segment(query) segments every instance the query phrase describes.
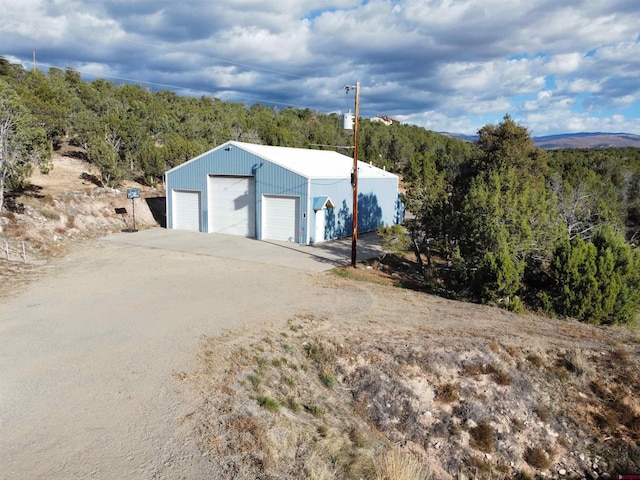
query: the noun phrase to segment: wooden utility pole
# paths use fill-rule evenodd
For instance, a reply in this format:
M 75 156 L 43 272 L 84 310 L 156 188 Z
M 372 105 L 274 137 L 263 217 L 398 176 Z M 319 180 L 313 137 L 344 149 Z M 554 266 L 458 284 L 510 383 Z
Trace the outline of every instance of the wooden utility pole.
M 352 209 L 353 213 L 352 228 L 352 241 L 351 264 L 354 269 L 356 266 L 356 257 L 358 228 L 358 136 L 359 114 L 359 101 L 360 83 L 357 81 L 355 88 L 355 110 L 354 133 L 354 157 L 352 183 L 353 189 L 353 205 Z

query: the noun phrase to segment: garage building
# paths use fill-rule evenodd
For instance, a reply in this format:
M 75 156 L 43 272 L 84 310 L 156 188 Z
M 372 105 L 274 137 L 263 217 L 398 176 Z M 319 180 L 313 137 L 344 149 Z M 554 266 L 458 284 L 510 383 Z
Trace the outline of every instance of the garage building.
M 313 150 L 259 145 L 230 141 L 166 172 L 167 210 L 167 228 L 237 235 L 267 240 L 289 241 L 304 244 L 311 244 L 350 235 L 352 230 L 352 210 L 353 192 L 351 182 L 353 159 L 333 151 Z M 398 176 L 360 161 L 358 167 L 358 232 L 367 232 L 380 226 L 401 222 L 403 208 L 398 196 Z

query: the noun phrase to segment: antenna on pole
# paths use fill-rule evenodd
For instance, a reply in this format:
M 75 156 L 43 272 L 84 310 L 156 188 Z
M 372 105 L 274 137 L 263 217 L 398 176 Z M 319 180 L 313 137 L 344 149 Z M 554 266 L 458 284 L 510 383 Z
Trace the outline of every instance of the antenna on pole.
M 353 126 L 354 134 L 354 157 L 352 177 L 353 197 L 353 203 L 352 210 L 353 214 L 352 227 L 352 242 L 351 265 L 354 269 L 356 266 L 357 241 L 358 229 L 358 133 L 359 111 L 359 100 L 360 84 L 358 81 L 355 86 L 345 86 L 345 90 L 347 95 L 351 89 L 355 89 L 355 109 Z M 347 124 L 345 121 L 345 128 Z
M 37 71 L 36 56 L 36 52 L 37 51 L 33 50 L 33 70 L 34 72 Z

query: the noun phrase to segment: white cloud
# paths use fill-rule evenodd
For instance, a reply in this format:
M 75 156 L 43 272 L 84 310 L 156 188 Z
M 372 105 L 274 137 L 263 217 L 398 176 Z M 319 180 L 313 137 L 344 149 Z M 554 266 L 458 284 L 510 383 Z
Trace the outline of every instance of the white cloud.
M 570 73 L 578 70 L 583 60 L 584 55 L 579 53 L 569 53 L 565 54 L 554 55 L 546 65 L 546 69 L 548 73 L 553 74 L 557 73 L 562 74 Z
M 29 62 L 34 48 L 42 65 L 82 67 L 90 64 L 92 71 L 152 83 L 174 82 L 177 87 L 200 89 L 227 96 L 232 88 L 238 97 L 285 102 L 331 112 L 342 107 L 342 85 L 360 80 L 363 87 L 363 115 L 386 114 L 435 129 L 475 133 L 486 119 L 501 118 L 507 111 L 538 129 L 550 133 L 576 129 L 626 128 L 640 134 L 640 46 L 638 35 L 640 12 L 635 3 L 623 0 L 526 0 L 284 0 L 275 3 L 258 0 L 182 0 L 103 0 L 4 0 L 0 29 L 0 39 L 6 58 Z
M 567 92 L 572 93 L 596 93 L 601 91 L 601 86 L 597 83 L 583 78 L 582 78 L 569 82 L 566 86 Z

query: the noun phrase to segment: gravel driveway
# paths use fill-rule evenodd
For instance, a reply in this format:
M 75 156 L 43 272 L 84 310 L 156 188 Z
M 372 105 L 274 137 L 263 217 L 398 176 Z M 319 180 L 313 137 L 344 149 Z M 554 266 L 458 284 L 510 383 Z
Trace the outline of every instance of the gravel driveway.
M 340 307 L 329 290 L 323 290 L 323 274 L 316 273 L 349 261 L 350 241 L 327 244 L 322 248 L 234 239 L 243 247 L 234 254 L 233 241 L 223 235 L 215 247 L 206 242 L 212 236 L 160 230 L 124 234 L 85 244 L 54 266 L 53 271 L 12 297 L 0 300 L 0 479 L 45 479 L 98 478 L 102 479 L 203 478 L 204 468 L 187 432 L 181 431 L 180 419 L 190 411 L 189 399 L 172 376 L 191 367 L 202 335 L 217 335 L 254 325 L 283 322 L 294 313 L 327 308 L 366 308 L 366 299 Z M 371 255 L 378 247 L 362 244 L 361 253 Z

